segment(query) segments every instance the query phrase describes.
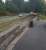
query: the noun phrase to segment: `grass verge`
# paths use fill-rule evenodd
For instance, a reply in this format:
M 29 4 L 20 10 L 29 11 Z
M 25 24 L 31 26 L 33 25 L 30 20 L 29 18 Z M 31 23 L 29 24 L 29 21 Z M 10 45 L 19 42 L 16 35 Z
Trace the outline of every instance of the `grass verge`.
M 41 18 L 39 19 L 46 20 L 46 16 L 43 15 L 39 17 Z
M 0 32 L 2 32 L 8 29 L 14 25 L 17 21 L 19 18 L 20 17 L 16 17 L 15 16 L 11 17 L 6 17 L 8 18 L 2 17 L 4 18 L 0 19 Z

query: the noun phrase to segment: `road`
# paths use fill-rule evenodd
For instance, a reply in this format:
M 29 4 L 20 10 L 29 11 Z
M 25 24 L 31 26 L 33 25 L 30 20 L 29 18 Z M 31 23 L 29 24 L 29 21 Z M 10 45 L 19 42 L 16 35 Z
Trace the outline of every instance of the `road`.
M 25 35 L 19 40 L 13 49 L 14 50 L 46 50 L 46 22 L 41 22 L 43 21 L 36 23 L 34 27 L 32 28 L 28 28 L 28 31 L 26 31 Z

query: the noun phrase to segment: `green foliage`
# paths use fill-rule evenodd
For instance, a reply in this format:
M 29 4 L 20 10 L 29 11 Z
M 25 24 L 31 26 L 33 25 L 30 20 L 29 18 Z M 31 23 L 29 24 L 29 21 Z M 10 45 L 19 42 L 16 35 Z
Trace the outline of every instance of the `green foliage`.
M 0 12 L 4 12 L 6 9 L 4 3 L 0 2 Z
M 11 12 L 15 12 L 16 10 L 14 9 L 16 9 L 14 5 L 10 3 L 8 4 L 6 4 L 6 10 Z
M 14 0 L 12 1 L 8 1 L 4 4 L 5 3 L 0 2 L 0 12 L 5 12 L 6 11 L 14 13 L 26 12 L 30 12 L 31 10 L 31 3 L 25 3 L 21 0 Z
M 30 0 L 28 0 L 30 1 L 26 3 L 25 1 L 25 4 L 23 0 L 17 0 L 7 1 L 4 5 L 4 2 L 3 4 L 1 0 L 0 1 L 0 12 L 8 12 L 6 11 L 14 13 L 27 12 L 27 13 L 30 12 L 32 9 L 32 3 L 31 2 L 33 1 Z M 37 0 L 36 7 L 37 8 L 35 8 L 37 12 L 43 13 L 46 14 L 46 4 L 43 3 L 46 3 L 41 0 Z

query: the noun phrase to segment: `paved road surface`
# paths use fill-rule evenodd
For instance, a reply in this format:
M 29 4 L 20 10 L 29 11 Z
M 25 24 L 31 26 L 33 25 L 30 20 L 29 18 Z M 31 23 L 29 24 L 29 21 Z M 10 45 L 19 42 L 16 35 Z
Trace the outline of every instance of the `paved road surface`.
M 13 50 L 46 50 L 46 23 L 42 22 L 40 23 L 36 23 L 38 24 L 31 29 L 30 27 L 29 29 L 22 38 L 18 41 Z

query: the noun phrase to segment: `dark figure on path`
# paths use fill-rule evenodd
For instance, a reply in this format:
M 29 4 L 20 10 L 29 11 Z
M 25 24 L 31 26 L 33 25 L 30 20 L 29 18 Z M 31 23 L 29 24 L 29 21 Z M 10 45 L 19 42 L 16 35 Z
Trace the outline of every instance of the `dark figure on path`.
M 29 26 L 29 27 L 33 27 L 33 21 L 30 21 Z

